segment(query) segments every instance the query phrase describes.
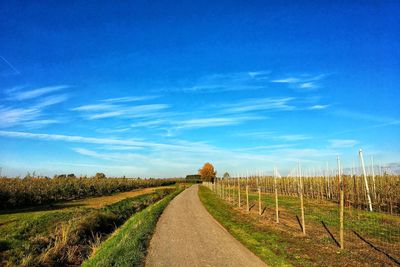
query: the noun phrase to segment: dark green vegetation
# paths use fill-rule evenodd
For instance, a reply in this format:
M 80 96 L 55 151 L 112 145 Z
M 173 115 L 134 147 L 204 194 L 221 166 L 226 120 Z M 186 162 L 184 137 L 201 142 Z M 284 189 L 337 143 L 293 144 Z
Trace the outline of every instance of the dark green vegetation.
M 119 192 L 129 191 L 140 188 L 168 185 L 174 184 L 177 180 L 171 179 L 142 179 L 116 178 L 108 179 L 101 175 L 98 175 L 92 178 L 86 178 L 84 177 L 78 178 L 71 176 L 59 176 L 52 179 L 48 178 L 36 178 L 28 177 L 23 179 L 17 178 L 0 178 L 0 209 L 6 209 L 51 204 L 61 201 L 67 201 L 75 199 L 79 199 L 88 197 L 108 195 Z
M 185 181 L 193 183 L 201 183 L 201 175 L 194 174 L 192 175 L 188 175 L 185 177 Z
M 242 208 L 237 208 L 237 192 L 235 192 L 236 198 L 233 199 L 233 189 L 230 194 L 231 201 L 225 201 L 221 199 L 209 189 L 201 187 L 199 192 L 200 198 L 209 212 L 234 236 L 268 264 L 274 266 L 290 265 L 301 266 L 354 266 L 365 265 L 374 266 L 391 265 L 395 266 L 395 263 L 382 253 L 375 250 L 357 237 L 351 230 L 355 231 L 392 256 L 399 258 L 400 240 L 400 217 L 392 215 L 365 211 L 347 207 L 345 214 L 345 250 L 341 251 L 327 230 L 338 240 L 338 227 L 339 223 L 338 204 L 321 200 L 305 199 L 305 218 L 307 235 L 303 236 L 296 216 L 300 217 L 300 206 L 298 197 L 290 196 L 279 196 L 280 218 L 280 224 L 275 224 L 275 200 L 273 194 L 262 194 L 262 207 L 264 211 L 262 216 L 258 216 L 258 193 L 252 192 L 249 197 L 251 210 L 248 214 L 245 210 L 246 203 L 245 191 L 242 191 Z M 322 221 L 326 225 L 327 229 L 323 226 Z
M 98 246 L 111 233 L 133 215 L 165 197 L 176 193 L 179 187 L 161 189 L 151 192 L 144 190 L 145 194 L 124 199 L 100 208 L 73 207 L 51 210 L 38 210 L 10 213 L 0 215 L 0 265 L 9 266 L 76 266 L 81 264 L 91 253 L 94 247 Z
M 176 191 L 165 198 L 141 211 L 133 216 L 96 250 L 93 256 L 82 265 L 84 266 L 140 266 L 144 264 L 146 250 L 159 217 L 165 208 L 172 199 L 182 191 L 182 189 Z

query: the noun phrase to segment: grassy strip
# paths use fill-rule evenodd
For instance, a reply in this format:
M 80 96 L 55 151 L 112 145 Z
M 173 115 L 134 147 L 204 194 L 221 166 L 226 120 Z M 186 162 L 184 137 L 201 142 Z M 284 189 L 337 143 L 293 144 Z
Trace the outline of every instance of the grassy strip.
M 163 199 L 141 211 L 133 216 L 127 221 L 108 239 L 98 248 L 93 256 L 84 262 L 82 266 L 139 266 L 143 264 L 149 240 L 153 232 L 159 217 L 171 200 L 183 190 L 178 188 L 176 191 Z
M 117 227 L 121 225 L 135 213 L 140 211 L 163 198 L 175 190 L 172 188 L 164 188 L 146 194 L 124 199 L 118 202 L 103 207 L 99 209 L 81 208 L 41 212 L 36 212 L 34 217 L 31 213 L 20 213 L 25 216 L 23 221 L 19 220 L 18 227 L 11 225 L 4 225 L 0 230 L 9 229 L 8 234 L 3 236 L 7 239 L 0 240 L 0 265 L 8 263 L 10 265 L 23 265 L 30 266 L 39 263 L 43 265 L 55 265 L 59 266 L 72 265 L 78 265 L 90 255 L 93 246 L 106 238 Z
M 400 242 L 400 233 L 399 228 L 400 220 L 399 216 L 376 212 L 372 212 L 353 208 L 345 207 L 345 229 L 351 229 L 361 233 L 369 237 L 375 238 L 388 243 Z M 328 226 L 336 231 L 339 229 L 339 209 L 338 204 L 325 200 L 309 199 L 305 198 L 305 217 L 306 223 L 314 223 L 320 226 L 322 220 Z M 299 198 L 294 196 L 285 196 L 279 195 L 279 206 L 281 210 L 284 209 L 284 212 L 293 216 L 300 215 L 300 207 Z M 269 194 L 262 194 L 262 200 L 263 206 L 270 207 L 274 207 L 275 203 L 275 195 L 267 193 Z M 258 194 L 253 192 L 249 194 L 249 199 L 251 203 L 258 203 Z M 241 196 L 245 196 L 245 191 L 243 191 Z
M 229 231 L 232 235 L 269 265 L 274 266 L 291 266 L 291 263 L 282 255 L 285 255 L 285 245 L 282 241 L 279 236 L 271 232 L 269 233 L 262 229 L 258 228 L 250 219 L 242 216 L 236 212 L 227 204 L 216 196 L 212 191 L 205 187 L 200 186 L 199 192 L 199 196 L 202 202 L 211 215 Z

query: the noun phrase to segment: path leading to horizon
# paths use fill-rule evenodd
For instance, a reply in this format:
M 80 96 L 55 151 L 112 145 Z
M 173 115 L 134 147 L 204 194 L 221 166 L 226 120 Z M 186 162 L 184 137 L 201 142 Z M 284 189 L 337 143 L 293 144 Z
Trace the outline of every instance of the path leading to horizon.
M 203 206 L 198 196 L 198 185 L 194 185 L 183 192 L 174 199 L 168 206 L 158 221 L 155 232 L 151 240 L 145 265 L 150 267 L 157 266 L 189 266 L 191 267 L 200 266 L 267 266 L 261 260 L 234 238 L 220 225 L 216 222 Z

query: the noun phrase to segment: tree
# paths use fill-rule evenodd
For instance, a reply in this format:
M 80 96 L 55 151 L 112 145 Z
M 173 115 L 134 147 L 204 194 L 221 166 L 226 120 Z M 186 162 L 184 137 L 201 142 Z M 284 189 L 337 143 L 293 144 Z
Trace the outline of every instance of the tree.
M 226 179 L 230 178 L 230 176 L 228 172 L 225 172 L 223 176 L 224 179 Z
M 200 169 L 199 170 L 199 174 L 201 177 L 202 181 L 210 182 L 214 182 L 214 180 L 216 176 L 216 171 L 214 170 L 214 166 L 210 163 L 206 162 L 208 163 L 203 164 L 205 165 Z
M 97 174 L 93 177 L 98 179 L 102 179 L 106 178 L 106 175 L 104 173 L 95 173 Z

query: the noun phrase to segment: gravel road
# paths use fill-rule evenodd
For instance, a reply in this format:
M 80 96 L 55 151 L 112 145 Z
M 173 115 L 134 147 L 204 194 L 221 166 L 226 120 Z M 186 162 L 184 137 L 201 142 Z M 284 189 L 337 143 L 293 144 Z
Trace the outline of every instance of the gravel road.
M 152 267 L 155 266 L 188 266 L 192 267 L 199 266 L 266 266 L 261 260 L 230 235 L 223 227 L 216 222 L 203 206 L 198 196 L 198 185 L 194 185 L 183 192 L 174 199 L 168 206 L 158 221 L 155 232 L 151 240 L 146 262 L 146 266 Z

